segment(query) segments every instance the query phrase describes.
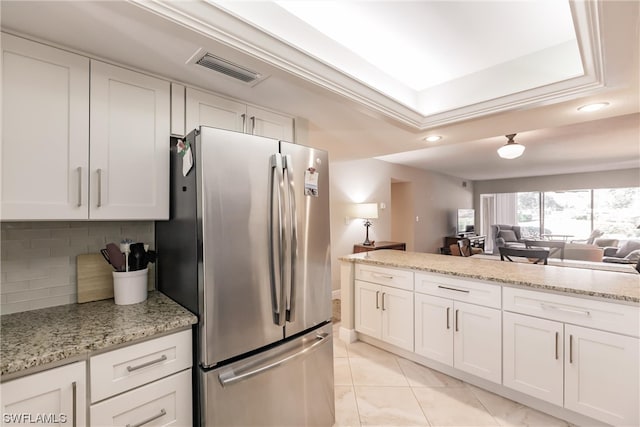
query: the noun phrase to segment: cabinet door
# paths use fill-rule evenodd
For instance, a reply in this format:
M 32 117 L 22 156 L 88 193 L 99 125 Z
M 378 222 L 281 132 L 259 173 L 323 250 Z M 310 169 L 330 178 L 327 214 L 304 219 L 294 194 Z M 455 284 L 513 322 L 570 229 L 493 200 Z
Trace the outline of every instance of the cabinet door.
M 563 323 L 511 313 L 505 312 L 503 316 L 503 385 L 560 406 L 563 406 Z
M 413 300 L 414 296 L 413 292 L 384 286 L 383 285 L 381 297 L 382 324 L 381 339 L 391 344 L 413 352 L 414 344 L 414 319 L 413 314 L 414 304 Z
M 2 186 L 1 193 L 2 199 L 1 216 L 3 220 L 31 220 L 88 219 L 89 83 L 89 60 L 84 57 L 2 33 L 2 40 Z
M 252 106 L 247 106 L 247 113 L 248 120 L 246 132 L 252 134 L 276 139 L 284 141 L 294 142 L 293 127 L 293 119 L 279 114 Z
M 417 293 L 415 295 L 415 352 L 421 355 L 448 365 L 453 367 L 453 324 L 452 320 L 453 312 L 453 300 Z
M 163 426 L 192 426 L 191 368 L 173 375 L 111 398 L 91 406 L 90 410 L 92 426 L 140 426 L 144 425 Z
M 85 426 L 86 422 L 86 395 L 85 362 L 78 362 L 72 364 L 48 370 L 1 384 L 3 425 L 8 424 L 14 424 L 61 425 Z M 39 422 L 36 417 L 40 417 Z
M 246 105 L 241 103 L 190 88 L 186 89 L 186 134 L 201 126 L 208 126 L 223 129 L 241 132 L 245 132 L 246 122 Z
M 357 280 L 355 282 L 354 296 L 355 328 L 357 331 L 376 338 L 380 338 L 382 325 L 380 302 L 381 286 Z
M 501 357 L 501 340 L 502 336 L 501 323 L 501 314 L 500 310 L 458 302 L 454 302 L 454 367 L 490 381 L 501 383 L 502 362 Z
M 169 219 L 169 129 L 170 125 L 169 106 L 169 82 L 97 61 L 91 61 L 91 96 L 90 133 L 91 143 L 90 162 L 91 168 L 90 219 Z
M 640 352 L 640 339 L 571 325 L 565 325 L 565 404 L 566 408 L 613 425 L 636 426 L 640 424 L 638 405 L 640 398 L 640 372 L 639 368 Z

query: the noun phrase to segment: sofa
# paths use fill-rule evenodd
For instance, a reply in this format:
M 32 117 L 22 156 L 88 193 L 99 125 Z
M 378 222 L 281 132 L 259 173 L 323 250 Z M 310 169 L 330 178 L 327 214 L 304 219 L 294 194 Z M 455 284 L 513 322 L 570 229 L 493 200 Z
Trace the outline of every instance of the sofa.
M 497 248 L 502 247 L 508 247 L 525 248 L 525 245 L 521 235 L 521 227 L 516 225 L 509 225 L 497 224 L 495 225 L 491 225 L 491 235 L 494 245 L 494 251 L 497 251 Z
M 622 242 L 617 246 L 610 246 L 604 248 L 602 261 L 612 263 L 626 263 L 633 264 L 637 263 L 640 258 L 640 240 L 636 239 L 630 239 Z

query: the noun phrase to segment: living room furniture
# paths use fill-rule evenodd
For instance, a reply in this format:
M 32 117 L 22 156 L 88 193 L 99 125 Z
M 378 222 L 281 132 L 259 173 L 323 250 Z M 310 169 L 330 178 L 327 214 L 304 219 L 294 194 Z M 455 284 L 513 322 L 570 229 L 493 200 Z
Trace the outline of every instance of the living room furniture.
M 640 258 L 640 240 L 635 240 L 631 239 L 621 243 L 619 247 L 608 247 L 604 248 L 602 261 L 612 263 L 626 263 L 633 264 L 637 263 Z
M 548 263 L 549 250 L 545 249 L 522 248 L 506 247 L 499 247 L 500 257 L 501 261 L 507 260 L 513 262 L 512 256 L 515 257 L 523 257 L 528 259 L 535 264 L 539 264 L 542 260 L 543 265 L 547 265 Z
M 352 206 L 352 215 L 356 218 L 360 218 L 364 219 L 364 225 L 366 229 L 366 236 L 365 241 L 361 244 L 367 246 L 371 245 L 368 234 L 369 228 L 372 224 L 370 220 L 378 218 L 378 212 L 377 203 L 361 203 Z
M 551 234 L 541 234 L 540 237 L 544 240 L 558 241 L 562 241 L 566 242 L 569 238 L 574 237 L 574 235 L 564 234 L 553 234 L 549 233 Z
M 565 259 L 577 260 L 584 261 L 601 262 L 603 258 L 603 248 L 596 245 L 591 244 L 577 243 L 566 243 L 565 246 L 564 255 Z
M 463 238 L 458 240 L 457 244 L 459 251 L 460 255 L 464 257 L 468 257 L 473 255 L 483 253 L 483 249 L 479 247 L 472 247 L 470 238 Z
M 452 245 L 457 246 L 459 241 L 465 239 L 469 240 L 469 244 L 471 248 L 481 249 L 478 253 L 484 252 L 486 236 L 482 235 L 477 236 L 475 235 L 468 235 L 463 237 L 457 236 L 446 236 L 444 239 L 444 249 L 443 253 L 449 255 L 455 255 L 452 250 Z
M 596 239 L 602 236 L 604 233 L 603 231 L 596 229 L 594 229 L 588 237 L 587 239 L 581 240 L 572 240 L 569 242 L 574 243 L 579 243 L 594 244 Z
M 525 248 L 544 248 L 549 249 L 549 256 L 559 255 L 560 260 L 564 260 L 565 254 L 565 249 L 566 241 L 538 240 L 529 240 L 525 239 Z
M 509 225 L 498 224 L 494 225 L 491 225 L 491 234 L 494 244 L 494 248 L 501 247 L 516 247 L 523 248 L 525 247 L 524 242 L 521 236 L 521 227 L 516 225 Z
M 378 242 L 374 242 L 370 245 L 354 244 L 353 253 L 356 253 L 372 251 L 383 249 L 390 249 L 397 250 L 406 251 L 406 243 L 402 242 L 397 242 L 382 241 Z

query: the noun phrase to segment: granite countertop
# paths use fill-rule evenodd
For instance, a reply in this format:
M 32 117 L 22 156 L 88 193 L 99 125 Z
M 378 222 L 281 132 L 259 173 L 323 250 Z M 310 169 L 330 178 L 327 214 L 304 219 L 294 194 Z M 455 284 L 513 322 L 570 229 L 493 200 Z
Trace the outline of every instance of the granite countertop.
M 340 257 L 340 261 L 346 261 L 391 267 L 404 268 L 497 282 L 534 288 L 636 303 L 640 303 L 640 275 L 634 274 L 556 266 L 550 266 L 482 259 L 423 253 L 388 250 L 377 250 Z
M 189 326 L 197 323 L 197 317 L 161 293 L 157 292 L 150 292 L 145 302 L 131 305 L 115 305 L 113 299 L 77 304 L 73 304 L 11 314 L 0 316 L 1 337 L 0 350 L 0 375 L 5 375 L 74 357 L 85 357 L 91 352 L 124 343 Z

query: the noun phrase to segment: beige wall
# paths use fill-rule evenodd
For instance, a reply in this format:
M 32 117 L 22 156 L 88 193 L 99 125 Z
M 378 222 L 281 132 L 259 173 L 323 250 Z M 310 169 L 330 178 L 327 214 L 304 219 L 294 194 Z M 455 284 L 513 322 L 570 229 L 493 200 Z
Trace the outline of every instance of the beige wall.
M 443 243 L 443 237 L 450 233 L 450 215 L 458 208 L 472 208 L 473 190 L 471 183 L 458 178 L 372 159 L 352 161 L 332 162 L 330 168 L 331 196 L 331 237 L 333 289 L 339 289 L 339 267 L 338 257 L 352 253 L 354 243 L 361 243 L 365 237 L 365 229 L 360 219 L 345 221 L 349 211 L 349 206 L 355 203 L 373 202 L 386 204 L 386 209 L 379 209 L 379 218 L 372 221 L 374 226 L 370 228 L 370 240 L 391 240 L 391 182 L 412 182 L 413 213 L 406 215 L 414 220 L 418 216 L 418 221 L 414 223 L 414 236 L 413 251 L 436 253 Z
M 413 215 L 415 211 L 414 203 L 413 182 L 391 182 L 391 240 L 396 241 L 405 242 L 407 251 L 414 251 L 414 247 L 415 233 L 414 228 L 415 221 Z

